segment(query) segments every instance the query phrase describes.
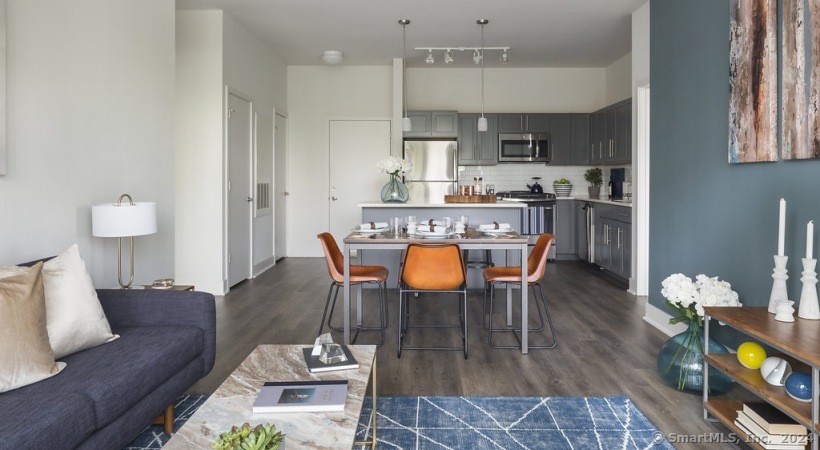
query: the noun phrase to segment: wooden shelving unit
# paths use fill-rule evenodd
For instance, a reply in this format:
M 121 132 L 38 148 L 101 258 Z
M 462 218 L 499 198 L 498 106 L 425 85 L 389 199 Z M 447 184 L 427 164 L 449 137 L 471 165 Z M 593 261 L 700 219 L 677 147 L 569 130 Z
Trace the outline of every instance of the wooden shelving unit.
M 813 432 L 815 436 L 811 440 L 811 449 L 818 450 L 818 435 L 820 428 L 818 413 L 818 383 L 820 376 L 820 321 L 812 321 L 796 318 L 794 323 L 775 322 L 773 314 L 769 314 L 766 307 L 706 307 L 705 332 L 709 333 L 709 318 L 719 320 L 759 342 L 779 350 L 796 371 L 808 371 L 812 372 L 814 400 L 810 403 L 800 402 L 791 398 L 786 392 L 784 387 L 779 387 L 768 384 L 762 377 L 759 370 L 748 369 L 741 365 L 734 354 L 706 354 L 704 358 L 706 371 L 710 370 L 710 366 L 728 375 L 746 389 L 780 410 Z M 742 402 L 730 400 L 709 400 L 708 390 L 704 387 L 704 417 L 708 420 L 710 414 L 737 434 L 749 438 L 734 423 L 738 410 L 742 409 Z M 764 448 L 756 443 L 749 443 L 754 448 Z

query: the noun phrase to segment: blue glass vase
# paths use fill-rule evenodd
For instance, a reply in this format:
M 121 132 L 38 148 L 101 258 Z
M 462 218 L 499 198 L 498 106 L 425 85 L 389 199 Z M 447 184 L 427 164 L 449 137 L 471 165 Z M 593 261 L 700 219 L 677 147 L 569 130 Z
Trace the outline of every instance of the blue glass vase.
M 409 199 L 409 193 L 408 189 L 401 180 L 397 173 L 390 173 L 390 180 L 381 188 L 381 201 L 384 203 L 406 203 Z
M 690 321 L 687 330 L 667 340 L 660 350 L 658 357 L 658 370 L 664 383 L 679 390 L 699 393 L 703 393 L 704 375 L 703 349 L 705 349 L 704 334 L 699 322 Z M 713 367 L 709 367 L 709 395 L 718 395 L 728 392 L 731 388 L 733 382 L 731 378 Z M 708 344 L 708 353 L 729 353 L 726 347 L 710 337 Z

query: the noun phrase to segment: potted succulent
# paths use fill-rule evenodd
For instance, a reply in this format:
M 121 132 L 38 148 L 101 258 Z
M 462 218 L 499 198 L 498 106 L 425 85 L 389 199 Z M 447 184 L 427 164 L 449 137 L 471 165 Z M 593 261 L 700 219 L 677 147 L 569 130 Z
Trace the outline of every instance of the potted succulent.
M 590 183 L 590 185 L 588 188 L 589 197 L 591 198 L 598 199 L 600 195 L 600 189 L 602 185 L 603 181 L 602 176 L 602 170 L 596 167 L 595 168 L 591 168 L 586 171 L 584 177 L 586 181 Z
M 556 196 L 564 197 L 568 197 L 570 194 L 572 189 L 572 185 L 570 181 L 566 178 L 562 178 L 562 179 L 554 181 L 553 186 Z

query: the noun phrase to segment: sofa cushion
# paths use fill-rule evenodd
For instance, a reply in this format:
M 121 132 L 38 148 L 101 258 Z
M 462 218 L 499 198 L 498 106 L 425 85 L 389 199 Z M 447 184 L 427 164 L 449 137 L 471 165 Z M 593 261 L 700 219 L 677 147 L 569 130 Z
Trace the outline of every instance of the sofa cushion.
M 15 274 L 0 278 L 0 316 L 3 320 L 3 324 L 0 328 L 0 392 L 10 391 L 53 376 L 65 368 L 65 363 L 56 363 L 48 339 L 46 324 L 46 309 L 43 290 L 42 271 L 42 263 L 20 272 L 3 272 Z
M 75 393 L 45 393 L 21 395 L 13 391 L 0 396 L 0 448 L 9 449 L 74 449 L 95 431 L 93 404 L 87 396 Z
M 169 379 L 202 353 L 204 339 L 202 331 L 195 327 L 146 327 L 116 329 L 120 335 L 120 339 L 72 354 L 64 358 L 68 365 L 61 375 L 37 384 L 20 389 L 20 394 L 26 394 L 43 388 L 43 392 L 70 392 L 83 393 L 93 402 L 97 428 L 101 428 L 118 417 Z

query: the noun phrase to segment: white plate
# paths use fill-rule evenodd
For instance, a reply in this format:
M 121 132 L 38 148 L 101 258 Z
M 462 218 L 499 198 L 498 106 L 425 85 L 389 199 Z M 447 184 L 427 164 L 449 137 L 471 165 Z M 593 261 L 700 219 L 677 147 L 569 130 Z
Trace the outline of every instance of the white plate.
M 491 235 L 500 235 L 512 233 L 513 231 L 512 229 L 500 230 L 490 229 L 488 230 L 479 230 L 483 233 Z
M 360 229 L 357 227 L 352 230 L 352 231 L 356 233 L 366 235 L 383 233 L 389 229 L 389 227 L 374 229 Z
M 425 238 L 448 238 L 454 235 L 455 234 L 454 232 L 444 233 L 429 232 L 418 230 L 417 229 L 416 234 Z

